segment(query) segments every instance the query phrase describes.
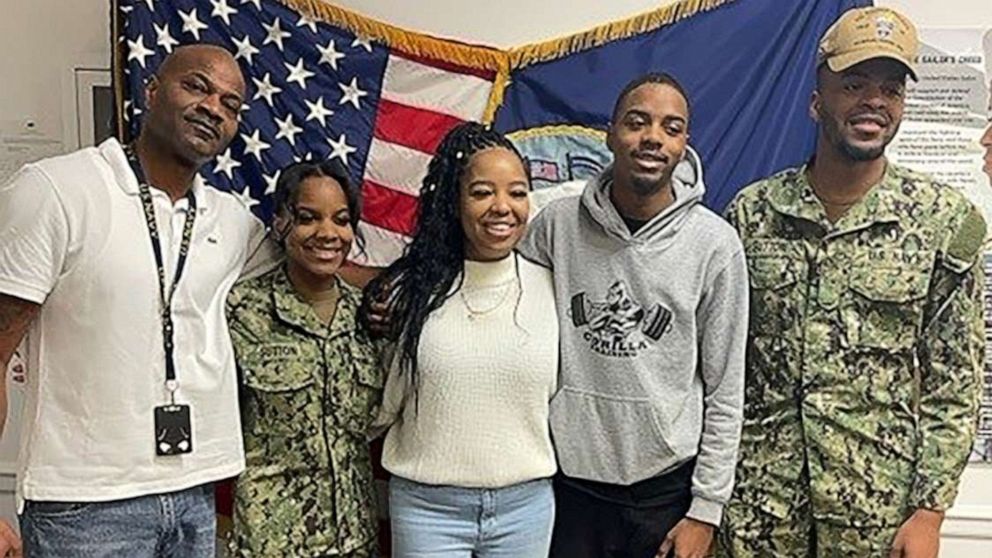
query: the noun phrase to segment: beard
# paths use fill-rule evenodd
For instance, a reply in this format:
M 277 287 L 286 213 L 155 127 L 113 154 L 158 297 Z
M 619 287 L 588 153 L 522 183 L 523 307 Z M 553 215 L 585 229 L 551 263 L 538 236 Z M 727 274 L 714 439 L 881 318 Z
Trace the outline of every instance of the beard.
M 665 171 L 657 178 L 633 174 L 629 182 L 631 190 L 640 197 L 647 197 L 658 193 L 670 184 L 674 168 Z
M 895 136 L 899 128 L 898 122 L 888 131 L 883 133 L 876 144 L 868 145 L 856 145 L 847 140 L 842 131 L 837 119 L 832 114 L 820 109 L 820 122 L 825 136 L 829 142 L 835 149 L 853 162 L 866 162 L 875 160 L 883 156 L 886 148 Z

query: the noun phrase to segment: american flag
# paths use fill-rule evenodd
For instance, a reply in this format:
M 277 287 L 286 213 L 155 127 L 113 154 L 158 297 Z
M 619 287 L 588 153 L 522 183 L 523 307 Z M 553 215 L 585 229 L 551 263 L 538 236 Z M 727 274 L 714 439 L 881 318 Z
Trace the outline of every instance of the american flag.
M 353 251 L 352 260 L 362 265 L 385 266 L 398 257 L 415 226 L 419 191 L 430 157 L 445 133 L 459 122 L 483 117 L 497 74 L 495 69 L 456 63 L 436 55 L 437 47 L 428 56 L 412 47 L 405 50 L 351 31 L 347 21 L 335 22 L 321 10 L 320 2 L 260 0 L 118 0 L 120 75 L 123 92 L 122 115 L 128 137 L 136 137 L 140 127 L 145 84 L 163 58 L 179 45 L 200 42 L 228 45 L 242 68 L 249 89 L 241 115 L 240 131 L 228 149 L 200 173 L 209 185 L 232 192 L 267 223 L 273 209 L 271 199 L 281 167 L 303 159 L 337 158 L 346 164 L 354 180 L 361 182 L 364 206 L 360 228 L 367 245 L 364 255 Z M 484 49 L 451 42 L 451 49 Z M 361 16 L 348 13 L 348 21 L 362 20 Z

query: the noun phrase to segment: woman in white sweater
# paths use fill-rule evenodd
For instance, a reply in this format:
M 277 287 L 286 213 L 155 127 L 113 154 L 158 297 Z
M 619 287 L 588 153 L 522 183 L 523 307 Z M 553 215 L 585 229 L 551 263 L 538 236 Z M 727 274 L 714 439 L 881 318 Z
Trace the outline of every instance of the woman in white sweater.
M 555 509 L 549 478 L 557 469 L 548 426 L 548 404 L 556 388 L 558 360 L 558 330 L 550 271 L 524 260 L 513 250 L 525 231 L 529 210 L 529 179 L 521 156 L 507 138 L 479 124 L 467 122 L 453 129 L 442 141 L 423 181 L 419 227 L 405 254 L 366 289 L 365 320 L 373 300 L 389 300 L 388 322 L 396 344 L 380 423 L 389 428 L 384 444 L 383 465 L 391 474 L 389 501 L 394 557 L 477 558 L 535 558 L 547 556 Z

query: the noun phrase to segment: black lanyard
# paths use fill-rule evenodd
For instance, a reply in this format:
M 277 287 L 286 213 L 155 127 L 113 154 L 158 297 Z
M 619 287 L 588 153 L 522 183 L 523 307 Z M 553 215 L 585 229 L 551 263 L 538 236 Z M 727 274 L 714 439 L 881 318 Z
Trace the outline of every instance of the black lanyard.
M 175 276 L 167 292 L 165 274 L 165 268 L 151 191 L 137 155 L 132 147 L 128 146 L 125 150 L 128 160 L 137 179 L 139 187 L 139 194 L 157 267 L 161 308 L 160 317 L 161 318 L 166 370 L 166 379 L 165 384 L 174 402 L 174 393 L 178 386 L 173 352 L 174 348 L 174 328 L 171 307 L 172 299 L 183 272 L 190 248 L 197 207 L 195 196 L 191 188 L 186 195 L 188 205 L 175 272 Z

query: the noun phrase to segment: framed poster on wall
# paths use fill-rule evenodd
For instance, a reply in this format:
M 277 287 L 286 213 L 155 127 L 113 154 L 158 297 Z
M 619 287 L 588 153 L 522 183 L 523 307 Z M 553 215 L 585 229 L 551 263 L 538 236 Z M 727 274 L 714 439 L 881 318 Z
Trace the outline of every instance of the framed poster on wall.
M 67 127 L 66 147 L 71 150 L 96 145 L 114 135 L 115 128 L 113 91 L 111 73 L 109 69 L 78 67 L 72 70 L 73 90 L 75 94 L 72 118 L 64 118 Z
M 921 49 L 917 64 L 918 82 L 908 84 L 905 111 L 900 132 L 887 151 L 892 161 L 934 176 L 940 181 L 960 189 L 983 213 L 987 223 L 992 223 L 992 83 L 992 29 L 976 28 L 920 28 Z M 982 376 L 982 394 L 977 436 L 954 508 L 949 511 L 942 532 L 947 557 L 987 555 L 992 541 L 992 233 L 986 240 L 986 286 L 984 291 L 986 360 Z

